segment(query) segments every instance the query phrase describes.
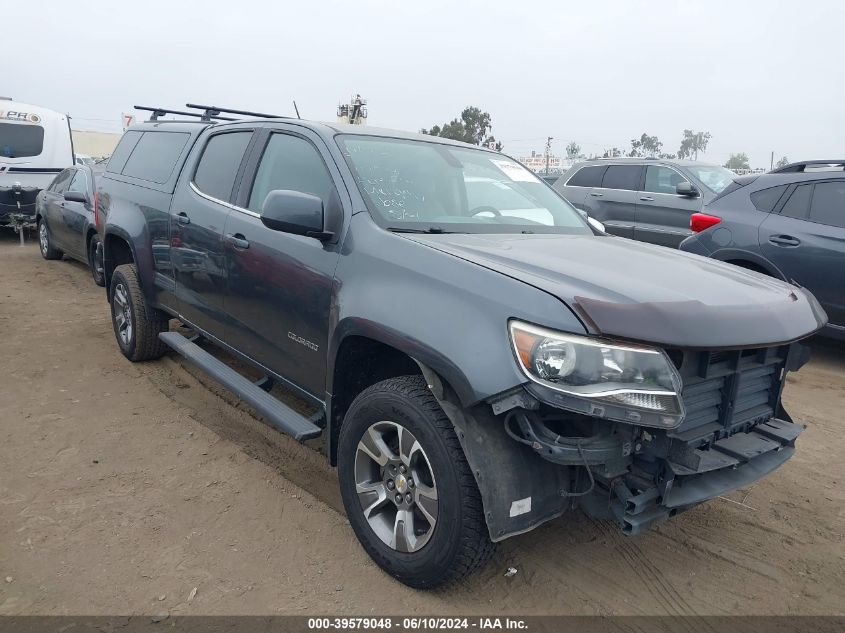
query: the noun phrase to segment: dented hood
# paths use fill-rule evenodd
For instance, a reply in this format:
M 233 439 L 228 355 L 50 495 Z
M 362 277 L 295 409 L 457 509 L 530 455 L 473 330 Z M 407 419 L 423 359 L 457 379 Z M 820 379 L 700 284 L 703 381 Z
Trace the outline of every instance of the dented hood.
M 405 237 L 525 282 L 557 297 L 572 309 L 590 330 L 600 335 L 659 344 L 669 347 L 710 348 L 760 346 L 797 340 L 819 330 L 826 322 L 826 315 L 814 297 L 806 290 L 732 265 L 663 247 L 607 236 L 459 234 L 410 234 Z

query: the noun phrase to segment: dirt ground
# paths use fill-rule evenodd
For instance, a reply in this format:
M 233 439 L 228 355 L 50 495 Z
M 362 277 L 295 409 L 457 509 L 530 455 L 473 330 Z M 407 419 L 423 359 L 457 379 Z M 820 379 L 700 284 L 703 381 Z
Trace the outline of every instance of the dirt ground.
M 341 508 L 335 473 L 315 447 L 304 447 L 261 424 L 218 387 L 171 356 L 152 363 L 131 364 L 117 352 L 103 290 L 94 286 L 86 267 L 73 261 L 42 261 L 33 239 L 22 249 L 13 235 L 2 234 L 0 244 L 0 614 L 390 614 L 845 614 L 845 459 L 845 346 L 816 341 L 812 362 L 788 381 L 784 401 L 794 417 L 807 425 L 793 460 L 759 483 L 690 511 L 642 536 L 627 538 L 614 525 L 570 513 L 529 534 L 506 541 L 487 568 L 459 585 L 429 593 L 408 589 L 383 574 L 361 550 Z M 519 571 L 513 578 L 502 575 L 510 565 Z

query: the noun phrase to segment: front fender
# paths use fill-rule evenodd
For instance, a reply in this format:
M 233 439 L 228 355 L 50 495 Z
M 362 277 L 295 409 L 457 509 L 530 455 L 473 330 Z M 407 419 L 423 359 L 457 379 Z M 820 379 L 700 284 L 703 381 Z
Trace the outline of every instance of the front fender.
M 327 392 L 331 393 L 335 360 L 343 340 L 352 335 L 363 336 L 391 346 L 430 367 L 452 386 L 463 406 L 470 406 L 525 382 L 525 378 L 516 363 L 509 338 L 508 321 L 515 318 L 566 332 L 582 334 L 587 330 L 569 308 L 557 298 L 524 282 L 425 245 L 376 228 L 367 214 L 358 214 L 353 217 L 336 275 L 336 291 L 332 314 L 333 321 L 329 339 Z
M 105 209 L 106 219 L 102 231 L 104 264 L 110 284 L 111 273 L 116 265 L 115 256 L 111 249 L 110 238 L 117 238 L 128 244 L 134 262 L 137 267 L 140 285 L 149 307 L 155 306 L 155 268 L 148 225 L 148 219 L 141 206 L 126 200 L 115 200 L 107 193 L 101 196 L 101 204 Z

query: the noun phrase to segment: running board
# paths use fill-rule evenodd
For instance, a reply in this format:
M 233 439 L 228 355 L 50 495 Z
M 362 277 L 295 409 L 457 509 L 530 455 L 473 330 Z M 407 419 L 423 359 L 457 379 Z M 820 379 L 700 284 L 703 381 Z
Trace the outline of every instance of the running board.
M 201 369 L 258 411 L 272 427 L 300 441 L 317 437 L 322 433 L 321 429 L 308 419 L 295 411 L 265 391 L 260 387 L 177 332 L 163 332 L 158 335 L 161 340 L 187 360 Z

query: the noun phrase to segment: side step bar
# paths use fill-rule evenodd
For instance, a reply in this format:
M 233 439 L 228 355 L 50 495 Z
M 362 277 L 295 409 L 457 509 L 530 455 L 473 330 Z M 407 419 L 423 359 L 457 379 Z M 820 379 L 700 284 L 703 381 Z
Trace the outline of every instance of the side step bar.
M 177 332 L 162 332 L 158 336 L 163 342 L 231 391 L 259 412 L 270 425 L 300 441 L 317 437 L 321 434 L 322 430 L 307 418 L 298 413 L 228 366 Z

